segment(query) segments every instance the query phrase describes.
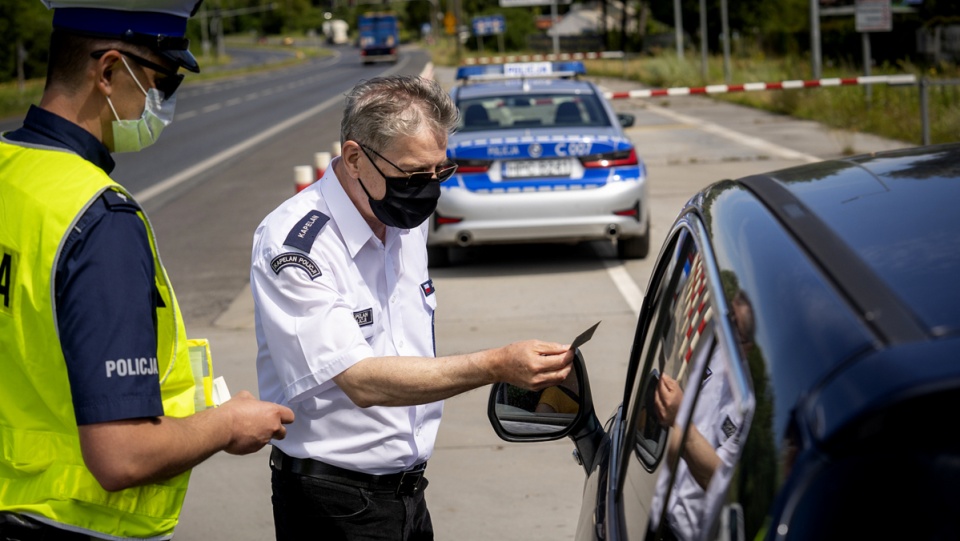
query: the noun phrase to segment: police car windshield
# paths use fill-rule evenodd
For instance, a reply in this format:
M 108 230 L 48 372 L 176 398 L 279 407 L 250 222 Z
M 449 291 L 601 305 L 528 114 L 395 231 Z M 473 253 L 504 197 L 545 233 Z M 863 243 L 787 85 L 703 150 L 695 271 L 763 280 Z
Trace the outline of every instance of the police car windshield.
M 461 123 L 458 132 L 470 132 L 488 130 L 504 130 L 540 128 L 599 127 L 609 127 L 611 123 L 596 95 L 544 94 L 524 94 L 522 95 L 465 99 L 460 101 Z

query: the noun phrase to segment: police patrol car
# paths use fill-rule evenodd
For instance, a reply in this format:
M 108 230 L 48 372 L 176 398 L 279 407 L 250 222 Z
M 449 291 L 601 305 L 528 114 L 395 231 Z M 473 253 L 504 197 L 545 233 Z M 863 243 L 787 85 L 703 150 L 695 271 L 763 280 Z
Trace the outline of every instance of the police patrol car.
M 461 113 L 461 124 L 448 143 L 448 156 L 460 166 L 455 177 L 442 184 L 442 192 L 428 238 L 431 265 L 449 264 L 449 248 L 482 244 L 536 242 L 574 242 L 602 239 L 615 239 L 620 258 L 645 258 L 649 249 L 649 217 L 647 197 L 646 168 L 622 128 L 633 125 L 633 115 L 616 114 L 595 84 L 577 78 L 586 72 L 582 62 L 537 62 L 460 67 L 456 76 L 461 83 L 450 92 Z

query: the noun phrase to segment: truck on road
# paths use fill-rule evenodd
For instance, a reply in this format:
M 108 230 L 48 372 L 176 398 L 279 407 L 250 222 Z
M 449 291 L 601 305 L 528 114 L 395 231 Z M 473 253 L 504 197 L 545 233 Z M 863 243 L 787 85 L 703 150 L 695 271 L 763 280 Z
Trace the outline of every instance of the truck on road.
M 359 16 L 358 21 L 360 54 L 363 64 L 369 64 L 375 62 L 396 62 L 398 58 L 399 42 L 399 29 L 397 15 L 390 13 L 370 13 Z

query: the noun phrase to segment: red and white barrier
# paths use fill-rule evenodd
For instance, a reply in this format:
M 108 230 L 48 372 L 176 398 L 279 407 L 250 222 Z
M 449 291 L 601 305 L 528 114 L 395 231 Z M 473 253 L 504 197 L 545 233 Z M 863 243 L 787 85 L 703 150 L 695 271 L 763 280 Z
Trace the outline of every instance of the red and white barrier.
M 594 52 L 549 54 L 515 55 L 472 58 L 465 58 L 463 65 L 472 65 L 499 64 L 511 62 L 557 61 L 593 59 L 620 58 L 624 58 L 624 53 L 620 51 L 606 51 L 602 52 Z
M 314 166 L 294 166 L 295 193 L 298 193 L 313 183 L 321 179 L 332 161 L 333 158 L 341 156 L 341 145 L 338 141 L 332 144 L 332 152 L 318 152 L 314 154 Z
M 331 153 L 327 152 L 319 152 L 314 155 L 316 174 L 315 180 L 319 181 L 322 178 L 331 161 Z
M 916 76 L 911 74 L 895 75 L 864 76 L 847 78 L 827 78 L 815 80 L 790 80 L 772 83 L 759 82 L 734 85 L 710 85 L 702 87 L 678 87 L 663 89 L 646 89 L 616 92 L 607 92 L 603 95 L 608 99 L 626 99 L 692 95 L 767 90 L 780 90 L 839 86 L 881 84 L 902 85 L 916 84 L 917 80 Z
M 314 176 L 314 167 L 308 165 L 306 166 L 295 166 L 294 171 L 295 191 L 298 193 L 312 184 L 316 180 Z

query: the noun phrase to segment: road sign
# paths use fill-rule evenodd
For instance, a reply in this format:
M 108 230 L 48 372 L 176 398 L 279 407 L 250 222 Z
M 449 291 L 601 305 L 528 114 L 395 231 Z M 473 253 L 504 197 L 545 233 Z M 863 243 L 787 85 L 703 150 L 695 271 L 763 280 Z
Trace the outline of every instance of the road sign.
M 883 32 L 892 30 L 892 13 L 890 0 L 857 0 L 855 12 L 855 28 L 857 32 Z
M 444 17 L 444 25 L 446 34 L 451 35 L 455 34 L 456 30 L 456 17 L 452 11 L 448 11 Z
M 474 35 L 478 36 L 482 36 L 503 34 L 505 29 L 505 21 L 503 15 L 493 15 L 489 16 L 474 17 L 472 21 Z

